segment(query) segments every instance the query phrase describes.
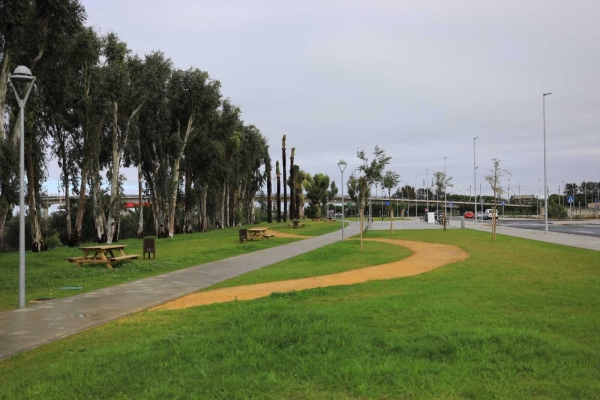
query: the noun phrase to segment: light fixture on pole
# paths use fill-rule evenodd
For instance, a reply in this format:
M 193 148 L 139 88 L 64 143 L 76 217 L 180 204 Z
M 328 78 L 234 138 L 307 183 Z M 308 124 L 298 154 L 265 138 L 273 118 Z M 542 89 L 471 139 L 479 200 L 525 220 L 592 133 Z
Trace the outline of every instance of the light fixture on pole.
M 544 209 L 545 219 L 545 233 L 548 234 L 548 195 L 547 188 L 548 186 L 547 181 L 547 177 L 546 142 L 546 132 L 545 109 L 545 97 L 553 93 L 543 93 L 543 128 L 544 150 L 544 166 L 545 200 L 545 205 Z
M 476 137 L 472 140 L 474 140 L 474 190 L 475 194 L 474 199 L 474 212 L 475 216 L 474 221 L 476 225 L 477 223 L 477 192 L 476 187 L 477 189 L 476 182 L 476 168 L 477 170 L 476 163 L 476 148 L 475 143 L 476 145 L 476 140 L 480 137 Z
M 342 180 L 341 184 L 342 196 L 342 242 L 344 239 L 344 225 L 345 227 L 344 217 L 345 213 L 344 208 L 344 181 L 343 174 L 344 176 L 344 171 L 347 165 L 347 164 L 342 158 L 338 164 L 338 166 L 341 172 L 341 176 Z
M 19 177 L 20 181 L 19 224 L 19 308 L 25 307 L 25 215 L 24 192 L 24 112 L 25 106 L 32 89 L 35 78 L 27 67 L 23 66 L 19 66 L 15 69 L 13 74 L 9 76 L 8 82 L 12 88 L 20 108 L 20 160 Z M 22 100 L 14 84 L 16 82 L 21 82 L 24 86 L 25 95 Z

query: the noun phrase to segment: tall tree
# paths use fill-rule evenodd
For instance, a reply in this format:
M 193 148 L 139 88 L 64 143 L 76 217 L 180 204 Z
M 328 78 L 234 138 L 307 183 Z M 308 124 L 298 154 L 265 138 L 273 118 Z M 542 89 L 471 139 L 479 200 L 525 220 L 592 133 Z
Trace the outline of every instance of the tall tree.
M 270 157 L 266 162 L 265 166 L 266 168 L 267 190 L 267 222 L 272 224 L 272 189 L 271 164 Z
M 288 184 L 290 188 L 290 219 L 297 219 L 295 211 L 296 210 L 295 203 L 295 191 L 294 166 L 295 148 L 291 148 L 290 167 L 290 176 Z

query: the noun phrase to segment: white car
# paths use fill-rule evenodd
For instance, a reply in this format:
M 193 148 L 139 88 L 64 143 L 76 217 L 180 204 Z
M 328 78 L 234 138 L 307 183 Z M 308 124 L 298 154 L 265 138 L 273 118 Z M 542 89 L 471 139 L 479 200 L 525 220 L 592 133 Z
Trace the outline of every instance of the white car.
M 477 219 L 479 220 L 483 220 L 484 218 L 483 212 L 479 211 L 477 213 Z
M 483 218 L 484 220 L 488 220 L 493 219 L 493 218 L 498 219 L 498 210 L 491 209 L 487 209 L 484 211 Z

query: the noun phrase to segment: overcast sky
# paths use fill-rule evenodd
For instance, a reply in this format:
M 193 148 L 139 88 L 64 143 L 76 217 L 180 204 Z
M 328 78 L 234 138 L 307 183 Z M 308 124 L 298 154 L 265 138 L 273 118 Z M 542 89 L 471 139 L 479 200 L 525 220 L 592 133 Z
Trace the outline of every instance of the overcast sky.
M 473 181 L 473 138 L 477 136 L 477 186 L 496 157 L 511 174 L 511 191 L 538 194 L 539 179 L 543 179 L 543 138 L 542 93 L 553 92 L 546 100 L 548 174 L 550 191 L 555 193 L 563 182 L 600 181 L 600 45 L 600 1 L 424 1 L 307 1 L 83 0 L 89 24 L 105 32 L 114 31 L 140 56 L 155 50 L 163 51 L 180 68 L 198 67 L 222 82 L 222 94 L 240 106 L 245 123 L 256 125 L 269 140 L 273 162 L 281 159 L 281 135 L 287 134 L 288 149 L 296 147 L 296 163 L 309 173 L 325 172 L 340 184 L 339 159 L 349 162 L 345 177 L 357 166 L 356 149 L 372 150 L 377 144 L 393 157 L 389 168 L 401 175 L 402 184 L 422 186 L 427 172 L 443 171 L 446 155 L 446 168 L 456 185 L 451 192 L 468 194 Z M 51 167 L 47 190 L 56 193 L 58 167 Z M 130 170 L 125 191 L 135 192 L 137 175 Z M 484 182 L 483 194 L 492 192 Z

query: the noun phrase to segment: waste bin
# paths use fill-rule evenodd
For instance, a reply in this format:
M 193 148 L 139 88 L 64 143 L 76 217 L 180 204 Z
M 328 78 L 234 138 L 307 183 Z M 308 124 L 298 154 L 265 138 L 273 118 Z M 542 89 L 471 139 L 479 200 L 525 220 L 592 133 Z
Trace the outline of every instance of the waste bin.
M 151 238 L 144 238 L 143 241 L 143 258 L 145 259 L 146 254 L 148 254 L 148 259 L 150 259 L 150 253 L 154 254 L 153 255 L 153 258 L 155 258 L 156 252 L 155 238 L 153 237 L 149 237 Z

